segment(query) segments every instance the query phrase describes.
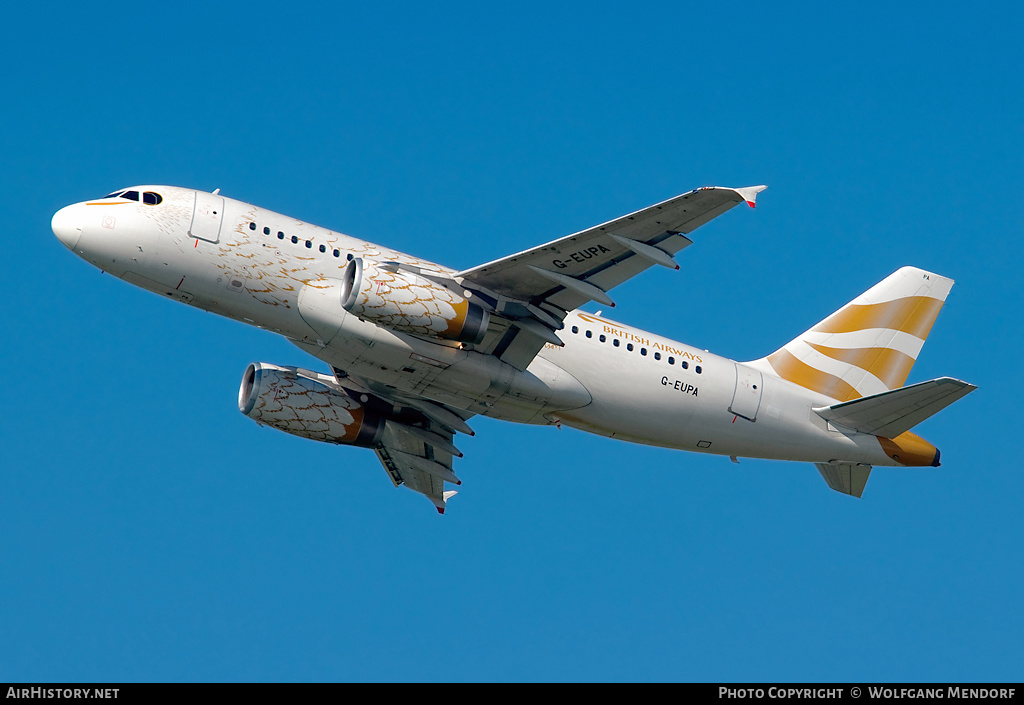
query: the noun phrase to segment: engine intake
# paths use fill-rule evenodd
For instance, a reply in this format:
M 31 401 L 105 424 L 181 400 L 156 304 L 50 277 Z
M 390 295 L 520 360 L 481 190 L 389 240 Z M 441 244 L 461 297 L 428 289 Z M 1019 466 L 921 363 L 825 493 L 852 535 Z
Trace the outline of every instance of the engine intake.
M 258 422 L 300 437 L 324 442 L 372 447 L 379 445 L 385 426 L 385 417 L 369 409 L 345 389 L 326 382 L 334 379 L 313 372 L 292 367 L 281 367 L 265 363 L 252 363 L 245 371 L 239 392 L 239 411 Z
M 342 304 L 345 310 L 362 319 L 390 329 L 421 335 L 476 344 L 483 340 L 489 321 L 489 312 L 476 303 L 445 287 L 416 274 L 357 258 L 349 262 L 342 279 Z

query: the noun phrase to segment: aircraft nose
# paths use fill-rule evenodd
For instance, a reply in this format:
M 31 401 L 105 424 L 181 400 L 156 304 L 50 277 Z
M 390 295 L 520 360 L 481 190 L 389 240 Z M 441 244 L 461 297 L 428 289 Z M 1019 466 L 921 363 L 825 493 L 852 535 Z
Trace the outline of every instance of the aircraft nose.
M 82 216 L 80 207 L 76 204 L 62 208 L 55 213 L 51 222 L 52 229 L 56 237 L 69 249 L 74 250 L 82 233 Z

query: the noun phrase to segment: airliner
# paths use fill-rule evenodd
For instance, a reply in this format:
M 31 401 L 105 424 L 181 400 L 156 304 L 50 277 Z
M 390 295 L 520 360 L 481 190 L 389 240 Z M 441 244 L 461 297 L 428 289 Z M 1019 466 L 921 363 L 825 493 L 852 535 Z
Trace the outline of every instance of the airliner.
M 739 204 L 753 205 L 764 186 L 740 188 L 704 187 L 522 252 L 459 271 L 212 192 L 144 184 L 64 207 L 52 217 L 52 231 L 68 249 L 100 269 L 156 294 L 283 335 L 327 366 L 326 372 L 256 361 L 243 372 L 238 398 L 239 411 L 260 424 L 311 440 L 373 449 L 392 482 L 427 496 L 441 514 L 461 481 L 455 473 L 458 434 L 474 435 L 469 421 L 479 415 L 520 423 L 565 426 L 629 442 L 732 457 L 791 460 L 814 464 L 831 489 L 860 498 L 873 466 L 939 466 L 939 449 L 909 430 L 977 387 L 949 376 L 907 385 L 908 376 L 954 281 L 915 267 L 903 267 L 765 358 L 740 362 L 579 309 L 589 303 L 612 309 L 612 288 L 656 265 L 679 270 L 675 256 L 691 244 L 694 231 Z

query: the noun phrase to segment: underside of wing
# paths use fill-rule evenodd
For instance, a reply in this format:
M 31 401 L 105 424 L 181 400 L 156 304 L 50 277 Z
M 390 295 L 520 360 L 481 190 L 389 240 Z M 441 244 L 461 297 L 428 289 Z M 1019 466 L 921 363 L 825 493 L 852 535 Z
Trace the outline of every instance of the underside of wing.
M 553 292 L 552 279 L 530 267 L 575 278 L 607 291 L 654 264 L 671 262 L 671 256 L 692 243 L 685 235 L 742 202 L 753 203 L 757 193 L 766 187 L 759 186 L 742 189 L 707 187 L 695 190 L 591 228 L 498 260 L 460 272 L 456 276 L 510 298 L 532 300 L 542 297 L 566 310 L 572 310 L 592 299 L 564 286 L 560 292 Z M 627 240 L 647 247 L 632 249 Z M 668 257 L 658 257 L 658 251 Z
M 367 396 L 367 400 L 385 416 L 384 430 L 374 450 L 395 487 L 402 485 L 429 498 L 440 513 L 444 513 L 447 499 L 457 493 L 453 490 L 445 490 L 445 482 L 459 486 L 461 482 L 454 472 L 453 460 L 463 455 L 454 443 L 456 434 L 476 435 L 466 422 L 473 414 L 424 398 L 400 394 L 391 388 L 347 375 L 344 371 L 334 367 L 333 371 L 338 384 Z
M 753 206 L 757 194 L 766 187 L 756 186 L 738 189 L 717 187 L 701 188 L 552 242 L 455 274 L 454 278 L 497 316 L 479 348 L 523 370 L 545 343 L 561 345 L 558 334 L 566 313 L 592 301 L 609 306 L 615 306 L 607 292 L 655 264 L 678 269 L 673 256 L 692 243 L 687 234 L 738 204 L 745 202 Z
M 382 444 L 374 450 L 395 486 L 402 485 L 429 498 L 440 513 L 444 513 L 447 500 L 457 492 L 445 490 L 445 481 L 457 485 L 462 484 L 452 470 L 453 452 L 445 447 L 443 441 L 451 444 L 451 435 L 435 428 L 410 427 L 403 424 L 388 422 L 383 435 Z M 438 439 L 431 439 L 430 435 L 436 435 Z

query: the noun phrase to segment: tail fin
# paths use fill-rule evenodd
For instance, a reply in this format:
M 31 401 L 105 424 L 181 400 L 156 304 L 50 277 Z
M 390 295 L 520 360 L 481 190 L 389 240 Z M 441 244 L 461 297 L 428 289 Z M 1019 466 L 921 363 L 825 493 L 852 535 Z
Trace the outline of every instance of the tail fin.
M 953 284 L 951 279 L 913 267 L 904 267 L 774 353 L 756 362 L 755 366 L 801 386 L 844 402 L 902 387 Z

